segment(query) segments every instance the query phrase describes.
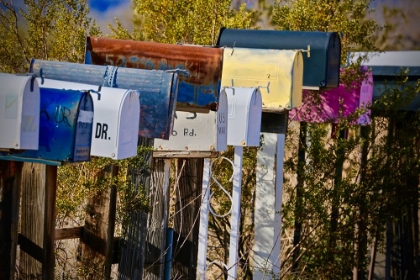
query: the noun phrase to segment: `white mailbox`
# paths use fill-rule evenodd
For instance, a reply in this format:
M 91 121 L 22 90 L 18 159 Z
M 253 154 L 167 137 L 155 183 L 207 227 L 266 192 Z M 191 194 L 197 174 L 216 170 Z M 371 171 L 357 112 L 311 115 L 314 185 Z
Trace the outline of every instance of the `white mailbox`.
M 225 88 L 228 99 L 228 145 L 239 146 L 259 146 L 260 144 L 261 116 L 262 118 L 262 102 L 261 93 L 258 88 L 247 88 L 233 87 L 231 88 Z
M 39 123 L 40 101 L 40 92 L 37 80 L 30 76 L 22 76 L 10 74 L 0 73 L 0 149 L 4 149 L 37 150 L 39 142 Z
M 169 140 L 155 139 L 154 146 L 155 150 L 160 151 L 184 151 L 197 152 L 220 151 L 226 150 L 227 146 L 228 120 L 227 98 L 225 90 L 221 90 L 219 97 L 218 110 L 207 113 L 192 113 L 177 111 L 173 130 Z
M 136 90 L 102 87 L 93 98 L 94 111 L 92 133 L 91 156 L 107 157 L 117 160 L 126 158 L 136 156 L 137 152 L 138 133 L 139 129 L 140 109 L 139 92 Z M 42 87 L 75 90 L 87 90 L 98 91 L 98 86 L 70 82 L 66 82 L 48 79 L 45 79 Z

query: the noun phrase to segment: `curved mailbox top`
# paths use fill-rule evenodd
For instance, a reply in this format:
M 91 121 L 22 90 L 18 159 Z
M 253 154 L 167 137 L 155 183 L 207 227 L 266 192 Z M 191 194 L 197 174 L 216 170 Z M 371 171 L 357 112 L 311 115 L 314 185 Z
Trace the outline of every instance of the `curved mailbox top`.
M 40 93 L 39 85 L 34 77 L 1 73 L 0 74 L 0 149 L 30 149 L 34 150 L 38 149 L 39 127 Z
M 227 146 L 228 122 L 228 105 L 226 92 L 223 88 L 219 95 L 218 111 L 211 111 L 206 114 L 201 114 L 177 111 L 174 125 L 174 129 L 169 140 L 155 140 L 154 145 L 155 150 L 159 152 L 159 157 L 184 157 L 188 154 L 194 153 L 199 158 L 201 154 L 195 152 L 216 152 L 226 150 Z M 202 153 L 203 157 L 207 153 Z
M 39 144 L 39 150 L 27 150 L 22 153 L 9 155 L 3 154 L 2 159 L 30 162 L 35 162 L 52 165 L 60 165 L 67 162 L 81 162 L 90 160 L 90 154 L 93 114 L 93 103 L 91 95 L 88 91 L 65 90 L 48 88 L 40 88 L 41 98 L 40 121 Z
M 341 44 L 339 35 L 335 32 L 317 32 L 295 31 L 259 30 L 233 29 L 221 28 L 217 44 L 219 46 L 266 49 L 291 50 L 306 50 L 310 45 L 310 57 L 306 54 L 303 55 L 304 65 L 303 86 L 313 89 L 338 87 L 339 81 L 339 75 L 341 52 Z
M 302 97 L 303 59 L 300 51 L 292 50 L 275 50 L 244 48 L 224 48 L 223 74 L 222 79 L 222 86 L 249 87 L 259 87 L 262 97 L 262 110 L 265 112 L 279 112 L 293 108 L 301 105 Z
M 119 66 L 131 68 L 163 70 L 185 70 L 190 75 L 180 74 L 177 102 L 177 110 L 195 112 L 213 110 L 217 110 L 217 105 L 220 88 L 220 83 L 222 72 L 222 51 L 220 48 L 186 45 L 167 44 L 161 43 L 127 40 L 92 37 L 87 37 L 85 60 L 86 64 Z
M 339 116 L 347 117 L 353 113 L 359 108 L 365 108 L 372 103 L 373 83 L 372 73 L 364 67 L 366 78 L 362 80 L 353 82 L 350 86 L 347 87 L 343 84 L 336 88 L 323 91 L 320 94 L 316 92 L 316 98 L 310 91 L 306 90 L 303 92 L 304 100 L 302 106 L 289 112 L 289 116 L 291 120 L 302 121 L 313 123 L 338 122 Z M 370 110 L 369 110 L 358 118 L 357 124 L 362 125 L 366 125 L 370 123 Z
M 259 146 L 260 144 L 261 121 L 262 115 L 262 102 L 260 90 L 257 88 L 231 87 L 229 88 L 225 88 L 228 100 L 228 133 L 227 144 L 235 146 Z
M 116 67 L 112 67 L 64 62 L 38 60 L 32 59 L 30 67 L 30 71 L 43 77 L 49 79 L 81 83 L 94 85 L 101 86 L 128 89 L 134 89 L 140 91 L 140 99 L 141 113 L 139 129 L 139 136 L 149 138 L 159 138 L 168 139 L 172 130 L 178 86 L 178 74 L 161 71 L 154 71 Z
M 92 95 L 94 108 L 91 154 L 91 156 L 107 157 L 117 160 L 126 158 L 136 156 L 137 152 L 138 133 L 140 114 L 139 92 L 135 90 L 129 90 L 123 89 L 102 87 L 100 91 Z M 85 84 L 44 79 L 44 83 L 40 86 L 43 88 L 58 88 L 74 90 L 86 90 L 95 91 L 97 86 Z

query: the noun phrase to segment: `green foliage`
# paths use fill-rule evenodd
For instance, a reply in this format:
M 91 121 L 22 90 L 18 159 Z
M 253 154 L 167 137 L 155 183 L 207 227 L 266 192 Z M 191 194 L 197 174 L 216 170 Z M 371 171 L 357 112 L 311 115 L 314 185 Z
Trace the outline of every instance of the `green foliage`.
M 164 43 L 180 43 L 204 45 L 211 45 L 216 43 L 218 31 L 223 26 L 228 27 L 249 28 L 253 25 L 254 13 L 246 10 L 246 6 L 242 4 L 238 10 L 231 9 L 231 0 L 181 0 L 177 1 L 167 0 L 133 0 L 134 12 L 134 29 L 131 35 L 122 27 L 118 20 L 115 27 L 110 27 L 113 33 L 113 37 L 134 39 L 148 41 L 152 41 Z
M 70 216 L 73 221 L 80 225 L 84 224 L 85 211 L 84 206 L 88 199 L 109 188 L 113 185 L 116 185 L 118 194 L 117 213 L 117 223 L 121 229 L 129 222 L 128 217 L 130 213 L 138 211 L 147 211 L 148 208 L 144 186 L 134 186 L 132 178 L 134 170 L 147 170 L 150 168 L 144 160 L 145 156 L 152 151 L 151 147 L 138 146 L 138 156 L 118 161 L 107 158 L 99 157 L 92 158 L 90 162 L 86 162 L 75 165 L 67 165 L 59 167 L 58 172 L 57 209 L 57 221 L 66 221 Z M 110 172 L 104 172 L 111 166 L 118 166 L 118 176 L 114 178 Z
M 360 50 L 367 51 L 372 51 L 376 50 L 375 43 L 371 37 L 382 28 L 372 19 L 366 19 L 366 15 L 373 12 L 369 7 L 371 0 L 349 0 L 335 1 L 331 0 L 327 1 L 313 0 L 277 0 L 274 9 L 272 23 L 275 28 L 281 30 L 336 32 L 340 32 L 342 47 L 342 64 L 346 64 L 347 54 L 352 51 Z
M 88 35 L 99 35 L 100 32 L 94 21 L 88 17 L 89 11 L 87 0 L 68 0 L 64 1 L 58 0 L 24 0 L 25 7 L 18 8 L 14 6 L 12 1 L 0 0 L 0 36 L 2 40 L 0 47 L 0 71 L 10 73 L 23 73 L 27 72 L 31 58 L 57 60 L 73 62 L 80 62 L 84 60 L 85 38 Z

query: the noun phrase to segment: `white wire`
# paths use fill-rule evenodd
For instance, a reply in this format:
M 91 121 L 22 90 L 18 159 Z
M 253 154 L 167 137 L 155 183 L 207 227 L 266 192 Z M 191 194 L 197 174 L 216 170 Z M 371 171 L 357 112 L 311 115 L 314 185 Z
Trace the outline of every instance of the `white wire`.
M 231 203 L 231 206 L 228 212 L 224 214 L 218 214 L 212 209 L 210 201 L 214 193 L 215 192 L 211 192 L 209 198 L 209 206 L 210 204 L 209 211 L 216 217 L 221 218 L 225 217 L 230 214 L 231 214 L 233 206 L 233 201 L 232 197 L 229 193 L 213 175 L 212 168 L 213 165 L 215 161 L 213 161 L 210 166 L 210 175 L 213 180 L 228 197 Z M 220 157 L 223 161 L 223 159 L 226 160 L 231 164 L 233 169 L 234 169 L 234 163 L 228 158 L 224 157 Z M 232 174 L 231 179 L 230 177 L 229 181 L 232 181 L 234 176 L 234 174 Z

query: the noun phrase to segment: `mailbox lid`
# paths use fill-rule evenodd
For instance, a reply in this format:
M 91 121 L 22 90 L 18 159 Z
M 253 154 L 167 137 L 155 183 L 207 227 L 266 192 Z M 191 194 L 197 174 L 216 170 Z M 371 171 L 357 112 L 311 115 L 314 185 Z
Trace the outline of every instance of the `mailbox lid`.
M 164 70 L 173 70 L 177 69 L 189 71 L 190 75 L 180 74 L 177 102 L 177 110 L 195 112 L 201 111 L 216 110 L 221 82 L 223 53 L 222 49 L 218 48 L 188 45 L 181 45 L 118 39 L 91 37 L 87 37 L 86 45 L 85 64 L 120 66 L 130 68 Z
M 93 94 L 93 101 L 94 109 L 91 154 L 93 156 L 109 157 L 117 160 L 135 156 L 137 153 L 137 145 L 140 113 L 139 92 L 135 90 L 131 90 L 116 88 L 102 87 L 99 92 Z M 97 86 L 86 84 L 61 81 L 48 79 L 44 79 L 44 83 L 40 86 L 43 88 L 57 88 L 69 90 L 75 90 L 90 91 L 97 90 Z
M 148 138 L 157 138 L 168 139 L 173 127 L 173 120 L 175 112 L 175 108 L 178 89 L 178 74 L 162 71 L 156 71 L 118 67 L 92 65 L 64 62 L 40 60 L 32 59 L 30 67 L 30 72 L 35 73 L 45 78 L 50 79 L 80 83 L 95 85 L 99 86 L 138 90 L 140 94 L 141 115 L 138 136 Z
M 118 129 L 118 141 L 117 145 L 118 149 L 116 154 L 115 159 L 122 159 L 132 157 L 137 155 L 138 133 L 137 131 L 139 126 L 140 120 L 140 113 L 139 92 L 134 90 L 130 90 L 125 93 L 124 98 L 122 105 L 119 110 L 120 114 Z M 111 96 L 110 102 L 112 102 L 112 96 Z M 96 146 L 95 149 L 96 152 Z
M 31 162 L 36 162 L 54 165 L 60 165 L 65 162 L 80 162 L 90 160 L 90 154 L 93 114 L 93 102 L 91 96 L 88 92 L 69 90 L 63 90 L 47 88 L 40 88 L 41 99 L 40 122 L 39 145 L 39 150 L 27 150 L 22 153 L 7 157 L 7 159 Z
M 33 150 L 38 149 L 39 127 L 40 92 L 38 83 L 29 76 L 16 75 L 12 74 L 0 73 L 0 131 L 4 131 L 0 135 L 0 148 L 7 149 L 29 149 Z
M 261 93 L 258 88 L 250 88 L 233 87 L 229 88 L 225 88 L 228 100 L 228 133 L 227 144 L 235 146 L 260 146 L 261 116 L 262 118 L 262 102 Z
M 156 139 L 154 143 L 154 147 L 156 151 L 173 152 L 204 152 L 223 151 L 227 149 L 228 117 L 227 96 L 225 91 L 223 88 L 219 95 L 218 110 L 203 114 L 191 113 L 179 111 L 176 115 L 173 132 L 169 140 Z
M 303 56 L 304 65 L 303 86 L 315 89 L 322 88 L 331 88 L 339 86 L 339 74 L 341 54 L 341 45 L 340 38 L 337 32 L 318 32 L 296 31 L 260 30 L 233 29 L 221 28 L 217 44 L 218 46 L 266 49 L 291 50 L 307 49 L 310 44 L 310 58 L 305 53 Z
M 307 90 L 303 90 L 304 102 L 301 106 L 290 111 L 290 119 L 297 121 L 304 121 L 310 123 L 319 123 L 332 122 L 337 123 L 340 115 L 346 117 L 353 113 L 359 108 L 365 108 L 372 103 L 373 85 L 372 73 L 363 67 L 362 71 L 365 71 L 366 78 L 359 81 L 355 81 L 348 87 L 344 84 L 340 84 L 339 87 L 319 92 L 311 92 Z M 366 125 L 370 123 L 370 109 L 358 119 L 357 123 L 361 125 Z
M 243 48 L 224 48 L 223 74 L 222 79 L 222 86 L 228 87 L 232 85 L 236 87 L 260 87 L 262 98 L 264 112 L 280 112 L 284 110 L 288 110 L 301 105 L 302 101 L 303 58 L 300 51 L 292 50 L 275 50 Z

